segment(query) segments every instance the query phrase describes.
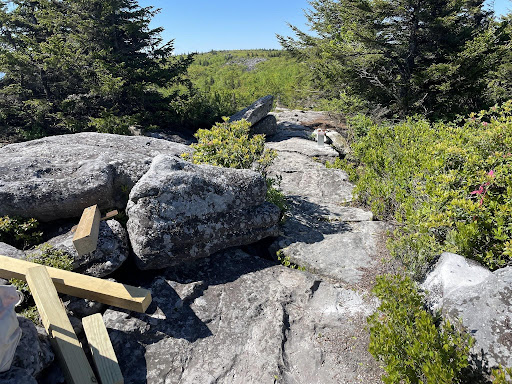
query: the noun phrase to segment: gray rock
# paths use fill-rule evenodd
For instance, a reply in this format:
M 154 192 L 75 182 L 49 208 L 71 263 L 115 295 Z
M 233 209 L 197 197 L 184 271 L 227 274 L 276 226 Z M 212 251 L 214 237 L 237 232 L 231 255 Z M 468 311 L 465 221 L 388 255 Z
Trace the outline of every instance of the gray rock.
M 257 100 L 250 106 L 242 110 L 231 116 L 229 121 L 232 122 L 244 119 L 253 125 L 260 121 L 269 113 L 272 108 L 273 100 L 273 95 L 268 95 Z
M 277 158 L 269 168 L 269 176 L 281 179 L 280 188 L 286 196 L 299 196 L 306 199 L 311 202 L 322 205 L 327 204 L 334 205 L 348 202 L 352 200 L 352 192 L 354 187 L 348 180 L 348 175 L 344 171 L 337 169 L 327 168 L 322 164 L 300 153 L 279 151 Z
M 97 248 L 94 252 L 79 256 L 72 243 L 74 232 L 69 232 L 51 239 L 46 243 L 57 249 L 64 251 L 73 257 L 74 261 L 73 266 L 74 271 L 97 277 L 104 277 L 110 274 L 119 268 L 128 257 L 129 253 L 127 231 L 115 220 L 100 221 L 100 227 Z M 41 253 L 40 249 L 35 249 L 26 253 L 35 256 Z
M 512 275 L 512 267 L 508 267 L 491 272 L 477 263 L 466 259 L 461 256 L 449 253 L 443 253 L 434 268 L 427 276 L 421 287 L 429 292 L 427 298 L 433 310 L 441 310 L 445 317 L 455 324 L 461 319 L 463 325 L 475 339 L 475 343 L 472 353 L 482 359 L 484 366 L 495 367 L 499 364 L 508 367 L 512 366 Z
M 63 218 L 80 217 L 84 208 L 96 204 L 103 210 L 113 208 L 124 208 L 131 188 L 148 169 L 153 158 L 159 154 L 178 155 L 191 150 L 187 146 L 162 140 L 145 137 L 92 133 L 81 133 L 68 135 L 54 136 L 28 142 L 12 144 L 0 148 L 0 202 L 0 215 L 15 215 L 35 218 L 42 221 L 50 221 Z
M 351 153 L 351 150 L 349 145 L 346 139 L 339 133 L 335 131 L 330 131 L 325 135 L 330 139 L 332 147 L 339 153 L 339 154 L 343 156 L 347 155 Z
M 367 269 L 374 267 L 380 262 L 379 247 L 387 228 L 385 223 L 372 221 L 350 222 L 341 221 L 327 222 L 305 222 L 295 216 L 287 220 L 282 231 L 283 235 L 272 244 L 271 251 L 280 253 L 281 257 L 286 257 L 291 262 L 302 267 L 305 267 L 307 271 L 331 278 L 345 283 L 356 284 L 361 282 Z
M 18 259 L 23 260 L 25 259 L 25 253 L 22 251 L 5 243 L 0 242 L 0 255 L 1 255 Z
M 105 306 L 104 304 L 89 300 L 65 295 L 62 299 L 64 305 L 68 313 L 75 317 L 81 318 L 95 314 L 99 313 L 103 310 Z
M 29 374 L 26 370 L 14 367 L 11 367 L 10 371 L 0 373 L 0 383 L 5 384 L 38 384 L 35 378 Z
M 276 134 L 278 129 L 276 117 L 272 115 L 268 115 L 260 121 L 251 127 L 251 134 L 255 135 L 258 134 L 264 134 L 267 138 Z
M 294 137 L 284 140 L 276 141 L 275 136 L 270 140 L 272 141 L 266 143 L 266 146 L 279 152 L 287 152 L 298 153 L 312 158 L 316 158 L 322 162 L 328 161 L 332 162 L 339 157 L 339 153 L 330 146 L 326 144 L 320 147 L 316 141 L 303 139 L 304 138 Z
M 136 259 L 138 267 L 142 269 L 157 269 L 194 259 L 208 256 L 215 252 L 233 246 L 251 243 L 278 233 L 279 209 L 272 204 L 265 202 L 266 186 L 264 178 L 254 171 L 222 168 L 205 165 L 195 165 L 173 157 L 165 156 L 157 156 L 150 169 L 132 190 L 127 208 L 129 219 L 127 225 L 129 236 Z
M 309 274 L 275 265 L 268 261 L 250 256 L 239 250 L 230 250 L 199 261 L 191 265 L 169 269 L 164 277 L 157 277 L 150 286 L 153 296 L 153 303 L 145 314 L 128 313 L 112 309 L 107 310 L 103 317 L 119 361 L 126 384 L 143 383 L 233 383 L 320 383 L 324 384 L 364 382 L 368 384 L 380 383 L 380 370 L 377 363 L 367 351 L 368 333 L 364 330 L 366 317 L 374 311 L 377 302 L 354 291 L 317 280 Z
M 12 366 L 22 369 L 28 374 L 34 377 L 36 377 L 54 361 L 54 354 L 51 348 L 48 336 L 39 334 L 37 329 L 31 321 L 25 318 L 18 316 L 18 320 L 22 331 L 22 335 L 14 356 Z

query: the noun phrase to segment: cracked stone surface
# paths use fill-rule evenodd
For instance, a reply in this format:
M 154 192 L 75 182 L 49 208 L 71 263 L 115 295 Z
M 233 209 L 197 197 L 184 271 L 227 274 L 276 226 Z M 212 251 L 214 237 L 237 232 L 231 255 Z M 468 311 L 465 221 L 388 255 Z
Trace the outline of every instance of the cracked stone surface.
M 179 268 L 168 269 L 164 276 L 157 277 L 150 285 L 154 300 L 146 315 L 108 309 L 103 316 L 120 363 L 126 383 L 244 383 L 378 383 L 381 371 L 367 350 L 368 334 L 364 328 L 365 318 L 374 311 L 377 304 L 375 299 L 342 286 L 322 281 L 311 274 L 287 268 L 247 254 L 240 250 L 230 250 Z
M 130 136 L 85 132 L 74 134 L 46 137 L 42 139 L 7 145 L 0 149 L 0 215 L 12 215 L 35 218 L 41 221 L 50 221 L 65 218 L 80 217 L 84 208 L 96 204 L 103 210 L 113 208 L 124 208 L 131 188 L 148 170 L 154 157 L 160 154 L 176 156 L 192 150 L 188 146 L 163 140 L 140 136 Z
M 287 198 L 289 209 L 286 221 L 281 230 L 281 236 L 269 247 L 272 253 L 288 259 L 293 263 L 306 268 L 308 271 L 346 283 L 355 284 L 361 282 L 367 269 L 376 267 L 380 262 L 379 250 L 382 246 L 383 237 L 387 230 L 386 224 L 382 222 L 374 222 L 371 212 L 346 205 L 352 200 L 353 185 L 348 181 L 347 173 L 338 169 L 328 169 L 320 162 L 328 157 L 333 162 L 339 153 L 326 144 L 322 150 L 314 141 L 308 139 L 308 133 L 313 131 L 312 127 L 301 125 L 301 121 L 312 121 L 326 119 L 324 115 L 318 112 L 302 112 L 285 110 L 276 114 L 280 129 L 266 145 L 277 151 L 278 156 L 270 169 L 269 175 L 281 180 L 280 188 Z M 331 154 L 322 156 L 319 151 Z

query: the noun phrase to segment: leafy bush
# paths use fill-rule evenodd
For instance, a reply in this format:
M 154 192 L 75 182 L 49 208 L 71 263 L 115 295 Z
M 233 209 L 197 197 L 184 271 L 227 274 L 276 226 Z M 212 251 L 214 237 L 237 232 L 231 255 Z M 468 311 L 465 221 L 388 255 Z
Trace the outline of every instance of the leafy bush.
M 193 162 L 199 164 L 208 164 L 230 168 L 249 169 L 253 168 L 265 174 L 267 168 L 271 163 L 276 155 L 275 151 L 266 150 L 264 146 L 265 140 L 264 135 L 255 135 L 250 138 L 250 128 L 251 124 L 245 120 L 236 121 L 230 123 L 226 117 L 222 123 L 217 123 L 210 129 L 201 129 L 196 132 L 195 136 L 198 140 L 198 144 L 191 144 L 195 151 L 191 157 Z M 190 158 L 190 155 L 185 154 L 184 158 Z
M 353 144 L 354 154 L 356 158 L 357 183 L 354 191 L 359 201 L 371 208 L 376 217 L 395 221 L 398 227 L 390 243 L 392 252 L 408 265 L 414 273 L 420 274 L 428 263 L 442 250 L 454 252 L 483 263 L 492 269 L 504 266 L 512 261 L 512 101 L 454 122 L 431 124 L 418 116 L 397 124 L 374 124 L 369 127 L 368 133 Z
M 0 242 L 3 242 L 19 248 L 27 248 L 40 242 L 42 234 L 42 232 L 38 231 L 39 222 L 34 218 L 26 219 L 18 217 L 13 217 L 5 216 L 0 218 Z
M 418 291 L 409 277 L 396 276 L 379 276 L 375 287 L 373 291 L 381 301 L 378 310 L 368 318 L 371 333 L 370 338 L 369 351 L 376 358 L 384 363 L 386 374 L 383 378 L 385 384 L 399 383 L 455 383 L 461 375 L 461 371 L 469 365 L 468 358 L 472 340 L 469 335 L 460 332 L 447 321 L 441 321 L 423 309 L 423 297 Z
M 493 384 L 511 384 L 512 382 L 511 377 L 512 379 L 512 368 L 507 368 L 499 367 L 499 368 L 492 371 L 493 379 L 494 377 Z

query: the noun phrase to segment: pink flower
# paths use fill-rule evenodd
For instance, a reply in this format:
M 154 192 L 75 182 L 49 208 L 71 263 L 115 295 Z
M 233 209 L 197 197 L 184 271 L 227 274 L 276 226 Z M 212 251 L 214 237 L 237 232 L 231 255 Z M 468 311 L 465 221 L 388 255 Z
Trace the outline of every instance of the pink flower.
M 482 122 L 483 127 L 484 126 L 487 126 L 489 124 L 486 122 Z
M 472 195 L 476 194 L 477 195 L 481 195 L 485 193 L 485 189 L 483 185 L 481 185 L 478 190 L 476 190 L 469 193 Z
M 488 176 L 493 177 L 494 177 L 494 170 L 491 170 L 488 172 Z

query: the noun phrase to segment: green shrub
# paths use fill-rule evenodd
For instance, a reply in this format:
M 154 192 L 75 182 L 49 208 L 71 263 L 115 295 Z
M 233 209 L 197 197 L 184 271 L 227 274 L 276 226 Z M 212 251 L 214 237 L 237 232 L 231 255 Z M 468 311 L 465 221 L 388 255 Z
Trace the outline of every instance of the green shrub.
M 27 248 L 40 242 L 42 234 L 42 232 L 38 231 L 39 222 L 34 218 L 26 219 L 18 217 L 13 217 L 5 216 L 0 218 L 0 241 L 22 249 Z
M 281 211 L 281 221 L 285 220 L 284 219 L 284 213 L 289 209 L 286 202 L 286 198 L 279 188 L 281 177 L 277 179 L 271 178 L 266 178 L 267 188 L 266 197 L 266 201 L 272 203 L 278 207 Z
M 468 358 L 472 340 L 469 335 L 460 332 L 447 321 L 441 321 L 423 309 L 423 299 L 410 277 L 395 276 L 379 276 L 373 291 L 381 301 L 378 310 L 368 318 L 371 333 L 370 338 L 369 351 L 375 358 L 384 363 L 386 375 L 382 378 L 385 384 L 399 383 L 456 383 L 461 376 L 461 371 L 469 365 Z
M 275 151 L 266 150 L 264 146 L 265 140 L 264 135 L 258 135 L 250 136 L 250 128 L 251 124 L 245 120 L 232 122 L 228 122 L 228 118 L 223 118 L 223 123 L 217 123 L 210 129 L 201 129 L 196 132 L 195 136 L 198 140 L 198 144 L 191 144 L 195 151 L 191 157 L 192 161 L 197 164 L 208 164 L 230 168 L 249 169 L 253 168 L 265 174 L 267 168 L 271 163 L 276 155 Z M 190 155 L 184 154 L 184 158 L 190 158 Z
M 353 166 L 357 171 L 357 183 L 354 191 L 359 201 L 372 209 L 377 218 L 395 221 L 398 228 L 390 243 L 392 251 L 417 273 L 442 250 L 451 251 L 483 263 L 492 269 L 504 266 L 512 259 L 512 101 L 454 122 L 432 124 L 419 117 L 410 118 L 398 124 L 383 124 L 370 126 L 368 132 L 353 144 L 354 155 L 357 161 Z
M 499 367 L 498 369 L 494 369 L 492 372 L 493 380 L 493 384 L 511 384 L 512 382 L 512 368 L 507 368 Z

